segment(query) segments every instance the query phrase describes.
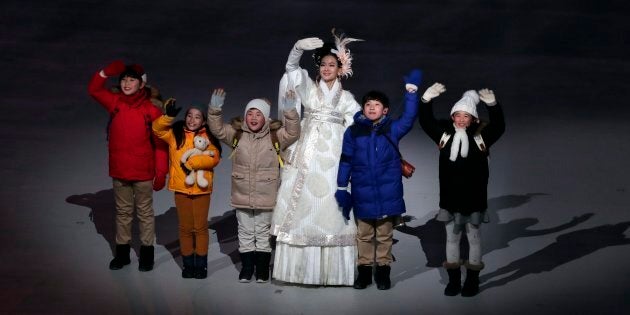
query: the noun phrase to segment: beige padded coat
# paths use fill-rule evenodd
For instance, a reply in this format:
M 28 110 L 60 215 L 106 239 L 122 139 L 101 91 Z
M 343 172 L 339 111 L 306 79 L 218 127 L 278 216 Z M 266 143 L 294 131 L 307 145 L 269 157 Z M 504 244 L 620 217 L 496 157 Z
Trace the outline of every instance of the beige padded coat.
M 221 109 L 209 108 L 208 113 L 208 124 L 213 135 L 231 147 L 238 130 L 242 129 L 242 134 L 232 155 L 231 206 L 242 209 L 263 209 L 272 210 L 275 206 L 277 194 L 280 184 L 280 166 L 275 148 L 273 148 L 270 131 L 275 129 L 282 151 L 298 140 L 300 131 L 299 116 L 295 108 L 284 112 L 285 126 L 279 121 L 270 121 L 266 118 L 265 125 L 256 133 L 251 132 L 242 118 L 232 119 L 231 124 L 223 124 Z

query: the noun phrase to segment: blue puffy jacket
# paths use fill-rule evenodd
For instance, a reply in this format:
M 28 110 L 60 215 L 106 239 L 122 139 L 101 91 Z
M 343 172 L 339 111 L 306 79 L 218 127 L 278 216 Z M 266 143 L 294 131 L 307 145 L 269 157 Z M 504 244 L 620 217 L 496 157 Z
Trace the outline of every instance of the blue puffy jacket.
M 406 92 L 405 97 L 405 107 L 403 115 L 395 121 L 387 114 L 377 125 L 365 117 L 361 111 L 356 113 L 354 117 L 354 124 L 348 128 L 344 134 L 342 152 L 337 180 L 338 187 L 347 187 L 350 182 L 354 216 L 360 219 L 379 219 L 391 216 L 399 215 L 405 212 L 405 204 L 403 198 L 403 189 L 400 158 L 395 147 L 386 137 L 397 145 L 402 137 L 410 131 L 416 118 L 418 110 L 418 94 Z

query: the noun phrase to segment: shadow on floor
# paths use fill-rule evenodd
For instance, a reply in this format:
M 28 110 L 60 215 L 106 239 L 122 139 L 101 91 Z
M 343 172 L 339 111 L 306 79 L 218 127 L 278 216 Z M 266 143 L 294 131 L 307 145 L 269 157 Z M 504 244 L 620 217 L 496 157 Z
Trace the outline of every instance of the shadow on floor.
M 510 242 L 516 239 L 524 237 L 541 236 L 559 232 L 573 227 L 588 220 L 593 214 L 591 213 L 572 218 L 569 222 L 547 229 L 533 230 L 528 228 L 540 222 L 537 218 L 523 218 L 504 223 L 499 223 L 498 212 L 504 210 L 521 206 L 529 202 L 535 197 L 548 195 L 543 193 L 530 193 L 522 195 L 509 195 L 488 199 L 488 214 L 491 222 L 482 225 L 482 256 L 496 250 L 508 247 Z M 446 258 L 445 252 L 446 234 L 443 223 L 431 218 L 423 225 L 413 227 L 406 224 L 397 228 L 399 232 L 415 236 L 419 239 L 421 248 L 425 255 L 426 259 L 425 267 L 420 267 L 416 264 L 408 263 L 400 264 L 403 269 L 391 280 L 402 281 L 432 268 L 441 267 Z M 461 258 L 465 261 L 468 257 L 468 249 L 467 240 L 464 233 L 461 243 Z M 440 268 L 441 282 L 447 283 L 448 276 L 444 270 Z M 415 219 L 411 217 L 405 217 L 405 221 L 410 222 Z
M 512 262 L 492 272 L 481 275 L 480 280 L 482 284 L 479 289 L 481 291 L 504 285 L 508 283 L 519 279 L 528 275 L 544 272 L 548 272 L 562 265 L 590 254 L 605 247 L 624 245 L 630 244 L 630 240 L 624 233 L 630 226 L 630 222 L 623 222 L 613 225 L 609 224 L 587 229 L 578 230 L 561 235 L 557 237 L 555 242 L 532 254 Z M 509 276 L 494 280 L 491 279 L 503 276 L 509 274 Z

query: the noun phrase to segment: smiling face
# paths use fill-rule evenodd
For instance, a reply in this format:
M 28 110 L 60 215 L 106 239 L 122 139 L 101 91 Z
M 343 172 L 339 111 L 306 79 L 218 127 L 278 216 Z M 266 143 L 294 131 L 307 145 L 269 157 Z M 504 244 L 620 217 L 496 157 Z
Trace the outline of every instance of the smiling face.
M 462 111 L 458 111 L 454 113 L 453 112 L 452 119 L 454 123 L 457 128 L 465 128 L 469 127 L 474 118 L 472 115 L 466 112 Z
M 338 77 L 340 69 L 341 69 L 338 63 L 338 61 L 334 56 L 330 55 L 325 55 L 321 60 L 319 67 L 319 74 L 322 80 L 327 83 L 332 82 Z
M 198 109 L 194 108 L 190 108 L 186 113 L 185 122 L 186 129 L 190 130 L 191 131 L 195 131 L 199 129 L 205 122 L 202 112 Z
M 120 84 L 121 88 L 123 94 L 127 95 L 131 95 L 136 93 L 137 92 L 146 85 L 145 84 L 145 83 L 137 79 L 130 76 L 125 76 L 120 80 Z
M 363 114 L 370 120 L 374 122 L 380 120 L 383 116 L 387 114 L 388 110 L 388 108 L 383 105 L 379 100 L 369 100 L 364 104 L 363 109 Z
M 251 108 L 246 112 L 245 121 L 247 126 L 253 133 L 260 131 L 263 126 L 264 126 L 265 122 L 265 118 L 262 112 L 259 110 L 255 108 Z

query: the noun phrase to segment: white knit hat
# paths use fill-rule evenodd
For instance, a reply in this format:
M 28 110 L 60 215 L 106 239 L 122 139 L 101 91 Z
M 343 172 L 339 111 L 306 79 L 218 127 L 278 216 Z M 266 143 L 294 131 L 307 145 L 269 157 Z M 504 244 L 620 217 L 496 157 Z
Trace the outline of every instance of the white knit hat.
M 463 97 L 452 107 L 450 115 L 452 116 L 455 112 L 460 111 L 466 112 L 470 114 L 476 118 L 478 118 L 477 110 L 476 107 L 479 102 L 479 97 L 478 93 L 474 90 L 467 90 L 463 95 Z
M 249 109 L 254 108 L 260 110 L 265 118 L 268 119 L 270 116 L 270 104 L 266 101 L 262 99 L 252 99 L 247 105 L 245 109 L 244 115 L 246 116 Z

